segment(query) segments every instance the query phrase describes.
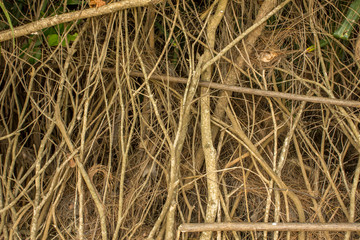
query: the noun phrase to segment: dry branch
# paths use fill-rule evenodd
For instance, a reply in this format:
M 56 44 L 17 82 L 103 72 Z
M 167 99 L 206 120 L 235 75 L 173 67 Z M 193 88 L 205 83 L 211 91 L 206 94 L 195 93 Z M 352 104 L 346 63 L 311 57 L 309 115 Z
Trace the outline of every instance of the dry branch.
M 0 32 L 0 42 L 1 42 L 22 36 L 37 32 L 45 28 L 72 21 L 93 17 L 109 14 L 118 11 L 131 8 L 137 7 L 141 7 L 161 2 L 161 0 L 124 0 L 122 1 L 113 3 L 97 8 L 93 8 L 67 13 L 46 18 L 27 24 L 14 28 L 14 32 L 8 30 Z
M 245 222 L 241 223 L 189 223 L 183 224 L 179 226 L 179 232 L 191 232 L 214 231 L 359 231 L 360 227 L 360 223 L 262 223 L 258 222 L 254 223 L 248 223 Z
M 274 98 L 279 98 L 298 101 L 302 101 L 315 103 L 319 103 L 328 105 L 332 105 L 348 107 L 360 107 L 360 102 L 356 101 L 341 99 L 337 99 L 324 97 L 320 97 L 310 96 L 298 94 L 278 92 L 269 90 L 264 90 L 225 84 L 204 81 L 200 81 L 198 85 L 202 87 L 206 87 L 221 90 L 241 93 L 259 96 L 269 97 Z M 166 81 L 187 84 L 188 78 L 174 77 L 163 75 L 154 75 L 150 76 L 152 80 Z M 131 72 L 131 76 L 144 77 L 142 73 L 135 71 Z M 104 69 L 105 71 L 109 71 L 113 72 L 113 69 Z
M 210 94 L 209 88 L 203 87 L 201 89 L 200 101 L 201 111 L 201 135 L 202 149 L 204 153 L 207 179 L 207 201 L 205 223 L 212 223 L 216 220 L 219 204 L 220 191 L 219 184 L 219 179 L 217 175 L 217 153 L 214 146 L 213 138 L 211 128 L 211 117 Z M 228 4 L 228 0 L 219 0 L 214 14 L 209 17 L 206 30 L 206 38 L 208 46 L 203 55 L 204 62 L 208 62 L 211 58 L 213 54 L 212 50 L 214 49 L 217 35 L 215 34 L 218 27 L 224 16 L 224 13 Z M 213 73 L 213 66 L 209 65 L 203 72 L 200 77 L 204 81 L 209 82 Z M 210 240 L 212 236 L 212 232 L 203 232 L 200 237 L 200 240 Z

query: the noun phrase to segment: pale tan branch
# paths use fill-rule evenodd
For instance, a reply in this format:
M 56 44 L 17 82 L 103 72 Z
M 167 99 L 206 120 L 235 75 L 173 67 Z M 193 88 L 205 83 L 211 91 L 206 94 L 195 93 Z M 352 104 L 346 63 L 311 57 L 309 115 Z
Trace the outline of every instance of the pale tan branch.
M 271 231 L 328 231 L 358 231 L 360 227 L 360 223 L 262 223 L 258 222 L 254 223 L 243 222 L 241 223 L 199 223 L 183 224 L 179 226 L 179 232 L 190 232 L 213 231 L 266 231 L 264 230 Z
M 126 0 L 117 2 L 110 4 L 97 8 L 93 8 L 67 13 L 46 18 L 27 24 L 14 28 L 14 33 L 10 30 L 0 32 L 0 42 L 6 41 L 11 39 L 37 32 L 45 28 L 72 21 L 93 17 L 109 14 L 118 11 L 131 8 L 147 6 L 147 5 L 159 3 L 161 0 Z

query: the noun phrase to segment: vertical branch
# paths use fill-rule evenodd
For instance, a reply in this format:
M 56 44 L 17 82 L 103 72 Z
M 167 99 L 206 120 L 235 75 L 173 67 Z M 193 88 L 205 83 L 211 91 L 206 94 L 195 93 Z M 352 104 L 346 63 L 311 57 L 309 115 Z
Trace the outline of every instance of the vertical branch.
M 200 102 L 201 108 L 201 131 L 202 147 L 204 154 L 206 166 L 207 186 L 207 196 L 208 194 L 205 222 L 208 223 L 213 223 L 216 217 L 219 205 L 219 192 L 220 194 L 217 172 L 217 156 L 215 148 L 214 149 L 213 138 L 211 128 L 211 119 L 210 96 L 210 88 L 201 87 L 201 94 Z M 208 49 L 206 49 L 203 55 L 204 63 L 210 60 L 212 56 L 212 50 L 214 50 L 216 33 L 217 28 L 224 15 L 225 10 L 227 6 L 227 0 L 220 0 L 214 15 L 211 16 L 208 23 L 206 31 L 206 39 L 208 43 Z M 212 65 L 205 69 L 205 70 L 201 77 L 202 81 L 210 81 L 213 73 Z M 212 232 L 202 232 L 200 239 L 203 240 L 208 240 L 212 237 Z
M 134 114 L 133 118 L 133 122 L 130 128 L 127 140 L 125 138 L 125 121 L 126 117 L 125 113 L 126 107 L 124 102 L 125 96 L 124 92 L 122 88 L 122 83 L 120 77 L 120 66 L 122 65 L 128 87 L 128 91 L 131 92 L 130 79 L 128 74 L 130 71 L 129 66 L 130 62 L 129 43 L 128 20 L 128 11 L 126 10 L 120 13 L 119 14 L 118 32 L 116 42 L 116 85 L 119 91 L 119 98 L 121 114 L 120 119 L 120 126 L 119 130 L 120 134 L 120 138 L 119 145 L 121 154 L 118 171 L 120 172 L 120 176 L 119 185 L 119 198 L 117 220 L 115 230 L 113 235 L 113 239 L 118 239 L 119 234 L 121 225 L 123 222 L 126 215 L 124 212 L 124 200 L 125 184 L 124 186 L 126 168 L 128 164 L 128 152 L 130 147 L 131 141 L 132 136 L 135 128 L 136 121 L 138 114 L 135 108 L 135 102 L 134 98 L 132 94 L 130 94 L 131 98 L 131 103 Z M 124 23 L 125 39 L 122 33 L 123 21 Z M 120 51 L 122 55 L 120 59 Z M 120 61 L 122 58 L 122 62 Z
M 290 127 L 290 131 L 288 132 L 283 144 L 282 148 L 277 165 L 275 171 L 278 176 L 281 177 L 281 172 L 285 164 L 286 158 L 287 160 L 288 151 L 295 129 L 297 126 L 304 110 L 306 103 L 307 102 L 302 102 L 299 108 L 301 108 L 297 111 L 297 115 L 294 122 Z M 280 197 L 280 193 L 279 191 L 275 191 L 275 215 L 274 219 L 276 223 L 280 221 L 280 203 L 281 205 Z M 278 239 L 278 236 L 279 232 L 275 230 L 274 235 L 274 239 Z
M 234 63 L 237 67 L 232 66 L 227 76 L 224 80 L 224 83 L 230 85 L 235 85 L 238 80 L 238 70 L 236 69 L 241 69 L 245 67 L 246 60 L 245 55 L 250 55 L 253 51 L 253 46 L 260 36 L 265 27 L 266 20 L 276 13 L 292 0 L 286 0 L 277 6 L 276 5 L 276 0 L 265 0 L 260 8 L 253 25 L 235 39 L 229 44 L 221 50 L 218 54 L 204 64 L 203 70 L 210 66 L 221 57 L 228 51 L 246 37 L 246 40 L 244 44 L 246 49 L 242 53 L 243 55 L 237 57 L 235 63 Z M 219 94 L 213 116 L 216 118 L 222 119 L 225 113 L 225 111 L 228 105 L 228 99 L 233 93 L 229 91 L 224 91 Z M 195 165 L 197 171 L 202 167 L 204 160 L 204 155 L 202 149 L 199 149 L 196 153 L 196 160 Z M 218 133 L 219 129 L 217 126 L 213 126 L 212 131 L 213 141 Z

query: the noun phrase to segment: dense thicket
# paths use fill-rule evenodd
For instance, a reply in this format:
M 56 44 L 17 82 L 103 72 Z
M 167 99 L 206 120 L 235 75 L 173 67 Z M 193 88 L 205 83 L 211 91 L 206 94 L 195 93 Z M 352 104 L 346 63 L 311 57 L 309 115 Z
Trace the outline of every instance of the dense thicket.
M 273 0 L 257 1 L 245 0 L 219 1 L 165 1 L 158 4 L 124 10 L 101 16 L 64 23 L 1 43 L 0 116 L 0 239 L 115 239 L 174 238 L 180 223 L 225 222 L 295 222 L 322 223 L 359 222 L 359 192 L 360 156 L 359 107 L 349 107 L 331 104 L 330 99 L 359 101 L 359 82 L 360 45 L 357 41 L 358 29 L 357 23 L 348 41 L 334 38 L 332 34 L 343 20 L 349 4 L 345 1 L 291 1 L 270 14 L 282 2 Z M 3 1 L 11 18 L 2 13 L 0 27 L 6 31 L 10 20 L 15 28 L 41 19 L 89 8 L 83 1 L 19 1 L 15 4 Z M 304 235 L 294 232 L 217 232 L 221 239 L 302 239 L 347 239 L 359 237 L 356 233 L 332 232 L 311 232 Z M 215 87 L 198 86 L 198 81 L 240 86 L 252 89 L 262 89 L 274 94 L 285 93 L 301 95 L 302 100 L 247 94 L 235 90 L 225 91 Z M 210 234 L 189 233 L 180 235 L 185 239 L 209 239 Z M 308 97 L 326 97 L 324 104 Z

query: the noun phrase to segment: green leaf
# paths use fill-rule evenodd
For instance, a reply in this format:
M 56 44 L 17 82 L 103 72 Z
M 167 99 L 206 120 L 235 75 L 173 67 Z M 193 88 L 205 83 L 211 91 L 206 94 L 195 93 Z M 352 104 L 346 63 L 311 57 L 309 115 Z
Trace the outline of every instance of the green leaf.
M 350 35 L 354 28 L 353 26 L 356 24 L 360 16 L 360 0 L 354 0 L 350 6 L 347 12 L 346 16 L 341 25 L 333 34 L 336 38 L 347 40 L 349 39 Z
M 48 28 L 42 30 L 44 35 L 47 36 L 51 35 L 52 34 L 57 34 L 54 28 L 52 27 Z
M 58 46 L 60 42 L 59 43 L 60 39 L 59 35 L 55 34 L 51 34 L 47 36 L 47 39 L 49 46 Z
M 68 43 L 75 41 L 75 40 L 78 35 L 78 33 L 76 33 L 72 35 L 70 34 L 67 35 L 67 39 Z M 66 42 L 64 40 L 62 43 L 62 46 L 66 46 Z
M 329 43 L 330 42 L 326 39 L 321 39 L 320 42 L 320 48 L 322 48 L 328 45 Z M 314 51 L 317 47 L 314 45 L 312 45 L 306 49 L 306 53 L 307 51 L 308 53 Z
M 67 5 L 80 5 L 81 3 L 81 1 L 79 0 L 68 0 L 67 3 Z
M 66 47 L 66 41 L 64 39 L 61 43 L 63 47 Z
M 75 41 L 75 40 L 78 35 L 78 33 L 74 33 L 76 34 L 68 34 L 67 37 L 68 41 L 71 42 Z
M 52 34 L 48 36 L 47 35 L 47 39 L 49 46 L 57 46 L 59 45 L 61 40 L 61 36 L 60 36 L 56 34 Z M 74 33 L 76 34 L 68 34 L 66 37 L 68 42 L 72 42 L 75 41 L 75 40 L 78 35 L 78 33 Z M 66 42 L 64 40 L 61 42 L 62 46 L 66 46 Z
M 42 53 L 40 48 L 34 48 L 32 52 L 32 56 L 33 57 L 29 58 L 28 62 L 31 64 L 35 64 L 37 62 L 41 59 Z
M 62 23 L 56 26 L 57 28 L 58 26 L 58 30 L 61 35 L 64 31 L 64 27 L 65 29 L 64 24 L 65 23 Z
M 36 38 L 35 44 L 34 47 L 40 47 L 38 46 L 42 45 L 43 41 L 42 42 L 42 38 Z
M 42 1 L 42 5 L 41 12 L 45 13 L 43 12 L 45 12 L 47 7 L 48 7 L 48 0 L 44 0 Z M 44 16 L 44 14 L 40 15 L 43 16 Z

